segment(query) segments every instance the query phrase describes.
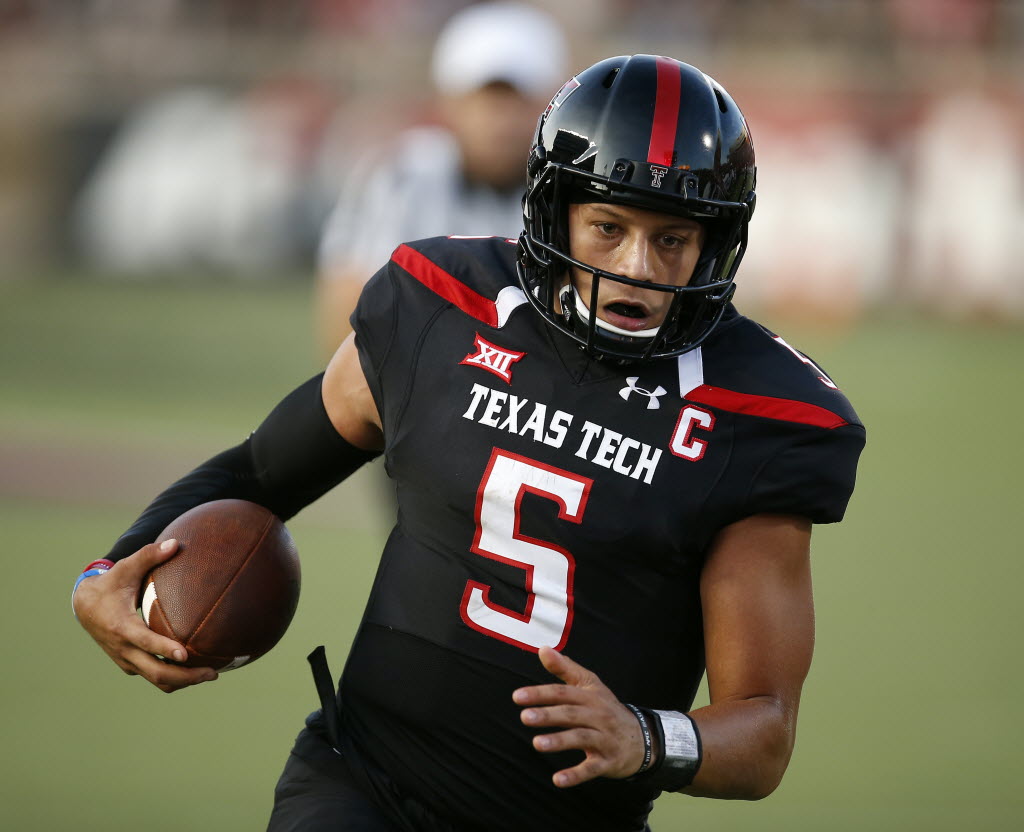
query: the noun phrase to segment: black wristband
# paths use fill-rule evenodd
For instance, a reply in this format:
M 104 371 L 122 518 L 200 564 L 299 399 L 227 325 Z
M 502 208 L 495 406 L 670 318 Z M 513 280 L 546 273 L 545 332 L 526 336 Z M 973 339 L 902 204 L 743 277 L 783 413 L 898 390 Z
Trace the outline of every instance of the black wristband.
M 644 748 L 644 755 L 642 763 L 637 772 L 631 777 L 635 777 L 647 771 L 650 767 L 652 762 L 653 746 L 650 724 L 646 715 L 643 710 L 629 703 L 623 703 L 635 716 L 640 726 Z

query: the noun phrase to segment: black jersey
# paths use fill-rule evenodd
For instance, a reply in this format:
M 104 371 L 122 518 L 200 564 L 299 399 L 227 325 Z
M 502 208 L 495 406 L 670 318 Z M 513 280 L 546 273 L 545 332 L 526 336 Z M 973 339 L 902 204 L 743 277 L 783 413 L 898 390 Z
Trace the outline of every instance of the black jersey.
M 849 403 L 822 370 L 775 335 L 732 310 L 702 347 L 674 359 L 634 366 L 594 360 L 532 312 L 514 274 L 514 240 L 438 238 L 398 247 L 389 265 L 371 279 L 352 318 L 362 366 L 384 424 L 386 468 L 397 485 L 399 512 L 341 683 L 345 731 L 403 788 L 457 823 L 486 829 L 641 830 L 653 793 L 626 781 L 601 780 L 563 791 L 552 786 L 550 774 L 579 760 L 579 754 L 543 755 L 535 751 L 510 695 L 517 687 L 551 681 L 535 654 L 540 646 L 554 646 L 599 675 L 621 700 L 656 708 L 688 710 L 705 668 L 698 578 L 714 535 L 727 524 L 760 512 L 800 514 L 820 523 L 843 518 L 865 433 Z

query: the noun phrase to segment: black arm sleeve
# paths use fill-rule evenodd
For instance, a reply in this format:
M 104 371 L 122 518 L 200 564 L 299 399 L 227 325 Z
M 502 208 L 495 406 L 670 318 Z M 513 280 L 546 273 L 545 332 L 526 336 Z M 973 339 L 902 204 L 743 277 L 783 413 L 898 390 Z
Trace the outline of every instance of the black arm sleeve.
M 156 497 L 135 522 L 116 542 L 107 557 L 114 561 L 124 558 L 156 539 L 164 528 L 179 515 L 203 503 L 220 499 L 244 499 L 265 506 L 285 521 L 330 490 L 362 465 L 380 454 L 356 448 L 342 437 L 331 423 L 323 403 L 321 389 L 323 373 L 300 386 L 281 401 L 258 428 L 242 443 L 213 457 L 176 482 Z

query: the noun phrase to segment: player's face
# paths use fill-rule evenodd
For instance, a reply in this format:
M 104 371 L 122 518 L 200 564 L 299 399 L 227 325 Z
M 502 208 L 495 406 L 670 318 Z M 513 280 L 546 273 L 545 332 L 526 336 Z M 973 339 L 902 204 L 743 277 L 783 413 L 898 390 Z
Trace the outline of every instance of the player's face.
M 622 205 L 600 203 L 572 204 L 569 209 L 570 254 L 576 259 L 599 269 L 645 282 L 676 286 L 687 285 L 693 273 L 705 238 L 704 227 L 694 220 Z M 663 322 L 673 298 L 672 293 L 647 290 L 606 279 L 600 281 L 597 315 L 608 324 L 632 332 L 638 332 L 658 326 Z M 573 280 L 580 296 L 589 306 L 593 275 L 580 269 L 574 269 Z

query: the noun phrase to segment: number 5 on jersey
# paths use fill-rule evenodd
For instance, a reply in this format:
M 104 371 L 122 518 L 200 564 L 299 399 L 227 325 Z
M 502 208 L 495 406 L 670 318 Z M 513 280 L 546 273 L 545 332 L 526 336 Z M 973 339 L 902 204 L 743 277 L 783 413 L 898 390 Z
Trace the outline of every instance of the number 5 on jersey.
M 461 617 L 467 625 L 484 634 L 534 652 L 546 645 L 561 649 L 567 641 L 572 622 L 574 559 L 571 553 L 551 543 L 527 537 L 519 531 L 523 496 L 528 492 L 553 501 L 558 505 L 558 518 L 577 524 L 581 523 L 593 480 L 514 454 L 494 449 L 478 491 L 475 513 L 476 531 L 472 551 L 478 555 L 524 569 L 527 599 L 524 611 L 512 610 L 490 601 L 490 585 L 472 580 L 467 582 L 461 605 Z

